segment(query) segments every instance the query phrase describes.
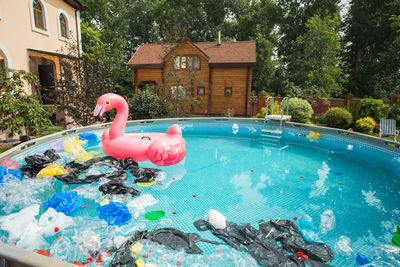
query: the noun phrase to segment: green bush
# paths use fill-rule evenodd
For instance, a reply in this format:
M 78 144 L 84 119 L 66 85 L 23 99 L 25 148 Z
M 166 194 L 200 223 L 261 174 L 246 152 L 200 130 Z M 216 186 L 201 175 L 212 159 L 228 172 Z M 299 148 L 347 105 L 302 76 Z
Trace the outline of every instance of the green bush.
M 335 107 L 334 108 L 330 108 L 324 115 L 325 123 L 326 121 L 327 126 L 337 128 L 347 129 L 350 125 L 352 122 L 352 116 L 350 112 L 343 108 Z
M 313 112 L 313 110 L 311 104 L 306 100 L 298 98 L 291 98 L 289 101 L 289 113 L 292 117 L 291 120 L 295 122 L 305 123 L 311 119 Z
M 170 112 L 170 107 L 168 103 L 165 99 L 159 97 L 155 94 L 149 89 L 138 91 L 138 95 L 134 98 L 133 102 L 129 104 L 130 114 L 132 119 L 143 119 L 160 118 L 167 117 Z
M 399 126 L 400 126 L 400 107 L 396 105 L 392 105 L 390 108 L 387 118 L 389 119 L 393 119 L 396 120 L 396 125 Z
M 43 136 L 52 134 L 63 130 L 63 128 L 59 126 L 55 126 L 51 125 L 49 126 L 45 126 L 40 129 L 40 135 Z
M 375 121 L 378 121 L 387 117 L 390 109 L 390 105 L 385 105 L 382 100 L 379 100 L 371 98 L 365 98 L 361 100 L 360 105 L 360 118 L 368 117 L 372 117 Z
M 282 111 L 281 106 L 278 102 L 274 102 L 273 110 L 273 114 L 282 114 Z M 265 118 L 266 113 L 266 109 L 264 106 L 262 109 L 261 107 L 260 113 L 259 113 L 255 116 L 258 118 Z M 271 110 L 272 102 L 269 102 L 269 114 L 271 114 Z
M 354 126 L 355 130 L 362 133 L 366 133 L 368 134 L 372 133 L 372 132 L 375 127 L 376 123 L 374 119 L 370 117 L 366 117 L 358 120 L 356 122 Z

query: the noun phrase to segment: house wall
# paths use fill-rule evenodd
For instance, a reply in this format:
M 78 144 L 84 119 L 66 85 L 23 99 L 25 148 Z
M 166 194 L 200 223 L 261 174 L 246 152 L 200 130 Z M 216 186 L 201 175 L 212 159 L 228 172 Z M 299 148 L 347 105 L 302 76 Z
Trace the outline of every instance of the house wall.
M 224 67 L 222 68 L 213 68 L 212 73 L 212 86 L 211 93 L 212 97 L 211 108 L 211 113 L 216 114 L 224 114 L 229 108 L 233 109 L 234 115 L 246 116 L 247 114 L 245 110 L 247 101 L 246 94 L 246 89 L 250 91 L 251 85 L 251 70 L 248 78 L 247 76 L 248 67 Z M 232 96 L 225 95 L 225 87 L 232 87 Z M 248 87 L 246 87 L 246 81 L 248 81 Z
M 29 71 L 29 60 L 28 49 L 37 50 L 55 53 L 60 53 L 60 49 L 66 45 L 68 41 L 60 39 L 59 28 L 59 14 L 61 11 L 66 15 L 71 33 L 71 39 L 77 42 L 77 24 L 75 14 L 75 9 L 65 2 L 61 0 L 40 0 L 45 9 L 46 33 L 36 31 L 32 25 L 31 0 L 19 0 L 13 1 L 11 5 L 8 1 L 0 1 L 0 10 L 1 14 L 0 25 L 0 53 L 6 60 L 6 67 L 16 69 L 20 69 Z M 27 92 L 31 93 L 31 88 L 26 88 Z

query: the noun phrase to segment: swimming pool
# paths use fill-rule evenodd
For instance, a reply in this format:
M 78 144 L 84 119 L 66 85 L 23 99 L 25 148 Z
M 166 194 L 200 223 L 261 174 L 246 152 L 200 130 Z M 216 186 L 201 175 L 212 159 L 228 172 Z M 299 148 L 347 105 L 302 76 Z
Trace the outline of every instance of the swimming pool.
M 205 217 L 210 209 L 219 210 L 230 222 L 248 223 L 257 228 L 259 221 L 277 218 L 290 220 L 299 225 L 305 222 L 304 218 L 311 218 L 315 228 L 310 237 L 326 244 L 334 250 L 335 258 L 330 264 L 337 266 L 357 266 L 355 259 L 357 252 L 364 255 L 377 266 L 398 266 L 400 262 L 400 250 L 389 244 L 395 225 L 400 224 L 400 180 L 398 175 L 400 168 L 400 153 L 396 143 L 383 141 L 344 131 L 287 123 L 283 129 L 282 137 L 278 139 L 261 133 L 262 121 L 251 119 L 221 119 L 193 119 L 149 121 L 137 122 L 127 126 L 126 132 L 165 132 L 172 123 L 178 123 L 181 127 L 186 143 L 187 155 L 181 163 L 166 167 L 159 167 L 147 162 L 140 162 L 139 167 L 161 168 L 160 182 L 150 187 L 139 187 L 132 183 L 133 177 L 129 176 L 126 184 L 140 190 L 142 194 L 151 194 L 159 203 L 147 207 L 146 211 L 163 210 L 166 214 L 163 220 L 154 222 L 145 220 L 143 212 L 121 227 L 110 226 L 98 217 L 96 208 L 103 199 L 102 193 L 97 190 L 98 184 L 84 185 L 63 185 L 60 181 L 48 179 L 38 180 L 27 180 L 20 184 L 5 185 L 0 188 L 1 216 L 11 214 L 36 203 L 41 205 L 57 191 L 76 191 L 83 196 L 84 207 L 72 215 L 75 224 L 66 228 L 62 231 L 45 236 L 39 247 L 35 247 L 36 238 L 23 248 L 32 250 L 45 249 L 54 252 L 54 257 L 70 262 L 83 261 L 90 255 L 83 257 L 78 250 L 90 245 L 83 242 L 99 235 L 101 241 L 118 236 L 128 237 L 138 230 L 150 230 L 156 227 L 174 227 L 184 232 L 197 233 L 209 240 L 221 241 L 207 231 L 199 233 L 192 223 Z M 179 260 L 183 265 L 234 266 L 258 266 L 248 254 L 236 251 L 228 246 L 198 243 L 205 256 L 195 256 L 166 249 L 161 246 L 146 244 L 142 251 L 147 251 L 151 245 L 154 250 L 145 260 L 163 266 L 174 266 Z M 51 144 L 38 142 L 12 158 L 22 164 L 25 156 L 35 153 L 43 153 Z M 1 241 L 7 244 L 11 241 L 6 231 L 0 231 Z M 65 132 L 64 139 L 76 136 L 81 130 Z M 96 145 L 86 146 L 87 150 L 101 152 L 101 148 Z M 100 136 L 103 130 L 89 128 L 81 131 L 91 131 Z M 321 133 L 319 138 L 309 136 L 310 131 Z M 103 255 L 106 264 L 111 261 L 112 256 Z M 79 248 L 65 251 L 64 246 Z M 122 197 L 121 201 L 126 203 L 130 200 Z M 72 158 L 60 161 L 64 164 Z M 24 190 L 28 186 L 33 190 Z M 41 206 L 40 215 L 44 212 Z

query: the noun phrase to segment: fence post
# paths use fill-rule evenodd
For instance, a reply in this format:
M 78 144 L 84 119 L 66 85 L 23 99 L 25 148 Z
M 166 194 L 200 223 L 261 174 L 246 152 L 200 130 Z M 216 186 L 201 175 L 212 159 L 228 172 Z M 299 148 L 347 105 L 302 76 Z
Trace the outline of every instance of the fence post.
M 349 92 L 346 96 L 345 99 L 345 106 L 348 106 L 350 108 L 352 104 L 353 96 L 353 94 Z
M 256 113 L 259 113 L 260 112 L 262 107 L 264 107 L 265 103 L 264 93 L 263 92 L 259 92 L 258 96 L 258 100 L 257 111 Z
M 393 93 L 390 95 L 390 104 L 394 105 L 392 104 L 397 105 L 398 103 L 398 95 Z

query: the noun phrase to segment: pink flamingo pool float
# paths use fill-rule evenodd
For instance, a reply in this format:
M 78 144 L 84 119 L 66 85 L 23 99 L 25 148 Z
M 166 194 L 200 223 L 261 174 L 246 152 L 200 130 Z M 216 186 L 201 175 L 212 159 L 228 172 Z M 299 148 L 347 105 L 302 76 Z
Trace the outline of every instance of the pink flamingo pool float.
M 185 157 L 186 153 L 185 144 L 180 127 L 175 124 L 170 127 L 166 133 L 125 133 L 125 128 L 129 112 L 128 104 L 124 98 L 116 94 L 108 93 L 99 97 L 97 104 L 92 114 L 101 121 L 103 113 L 116 107 L 117 113 L 110 129 L 108 129 L 103 133 L 102 138 L 103 151 L 107 155 L 122 159 L 130 157 L 136 161 L 145 161 L 149 160 L 153 163 L 159 166 L 167 166 L 177 164 Z

